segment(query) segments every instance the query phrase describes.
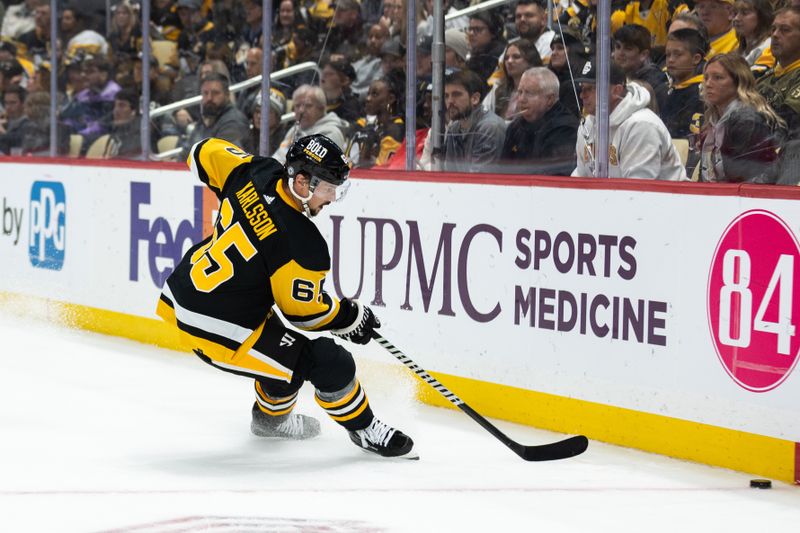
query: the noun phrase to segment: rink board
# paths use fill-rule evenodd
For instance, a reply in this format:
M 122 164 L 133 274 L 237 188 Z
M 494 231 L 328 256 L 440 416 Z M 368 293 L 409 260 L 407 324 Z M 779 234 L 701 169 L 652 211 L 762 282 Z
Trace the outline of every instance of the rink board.
M 359 172 L 345 202 L 328 207 L 317 223 L 330 243 L 333 264 L 325 289 L 372 305 L 384 323 L 384 335 L 486 415 L 736 469 L 796 482 L 800 429 L 800 378 L 796 366 L 800 335 L 800 270 L 800 194 L 791 189 L 744 186 L 645 183 L 636 181 Z M 36 308 L 77 326 L 178 348 L 175 335 L 153 317 L 160 286 L 188 245 L 209 232 L 216 210 L 215 198 L 178 165 L 114 164 L 35 164 L 19 160 L 3 165 L 0 190 L 3 231 L 0 235 L 0 291 L 10 305 Z M 359 356 L 386 360 L 387 356 L 375 347 L 354 349 Z M 419 394 L 427 403 L 444 403 L 424 386 Z

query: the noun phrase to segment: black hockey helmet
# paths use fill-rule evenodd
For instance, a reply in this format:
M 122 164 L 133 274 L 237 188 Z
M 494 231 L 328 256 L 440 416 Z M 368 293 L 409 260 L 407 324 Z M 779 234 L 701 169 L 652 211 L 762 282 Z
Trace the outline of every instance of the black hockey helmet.
M 285 167 L 290 178 L 294 178 L 298 174 L 303 174 L 310 179 L 314 186 L 317 180 L 321 180 L 336 186 L 342 185 L 347 181 L 350 169 L 350 161 L 335 142 L 323 134 L 314 134 L 296 140 L 288 150 Z

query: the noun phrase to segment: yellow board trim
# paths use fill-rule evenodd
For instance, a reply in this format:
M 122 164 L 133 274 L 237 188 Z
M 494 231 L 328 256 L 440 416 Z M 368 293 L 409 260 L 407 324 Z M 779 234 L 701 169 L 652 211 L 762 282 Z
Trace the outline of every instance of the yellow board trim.
M 118 312 L 33 296 L 4 292 L 0 292 L 0 309 L 8 309 L 18 314 L 33 316 L 72 327 L 125 338 L 183 352 L 187 349 L 180 340 L 178 329 L 162 320 L 155 317 L 151 319 Z
M 790 483 L 795 483 L 795 443 L 790 441 L 577 399 L 569 398 L 466 378 L 430 372 L 483 415 L 568 434 L 584 434 L 593 439 L 669 456 L 750 473 Z M 176 328 L 159 319 L 150 319 L 96 308 L 33 297 L 0 292 L 0 307 L 23 313 L 35 306 L 36 315 L 69 326 L 130 339 L 185 352 Z M 417 399 L 428 405 L 456 408 L 427 384 L 418 381 Z
M 482 415 L 568 434 L 583 434 L 592 439 L 664 455 L 755 474 L 789 483 L 795 483 L 795 442 L 654 414 L 497 384 L 444 374 L 429 372 Z M 417 399 L 427 404 L 458 409 L 429 385 L 419 381 L 417 385 Z

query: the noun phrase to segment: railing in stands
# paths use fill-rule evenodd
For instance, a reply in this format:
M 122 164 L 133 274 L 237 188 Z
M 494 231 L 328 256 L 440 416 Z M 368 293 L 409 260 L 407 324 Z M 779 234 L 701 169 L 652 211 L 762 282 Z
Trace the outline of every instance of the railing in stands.
M 319 75 L 321 71 L 317 64 L 309 61 L 280 70 L 275 72 L 270 75 L 270 80 L 277 80 L 292 76 L 306 71 L 313 70 Z M 187 107 L 200 104 L 201 100 L 201 95 L 193 97 L 159 107 L 150 112 L 150 118 L 154 118 Z M 253 86 L 261 84 L 262 75 L 257 76 L 230 86 L 230 93 L 235 93 Z
M 479 4 L 473 5 L 446 15 L 444 18 L 446 22 L 462 17 L 472 15 L 472 14 L 488 10 L 503 5 L 517 1 L 515 0 L 489 0 Z

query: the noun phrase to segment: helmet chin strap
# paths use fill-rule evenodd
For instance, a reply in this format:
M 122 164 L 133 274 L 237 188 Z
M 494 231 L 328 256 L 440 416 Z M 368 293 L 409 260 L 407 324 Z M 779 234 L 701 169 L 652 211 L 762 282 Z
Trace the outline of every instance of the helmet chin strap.
M 313 190 L 307 197 L 303 197 L 298 194 L 297 193 L 294 188 L 294 177 L 290 177 L 288 180 L 288 185 L 290 192 L 301 204 L 303 208 L 304 214 L 309 218 L 313 217 L 308 206 L 308 203 L 311 199 L 313 195 Z

